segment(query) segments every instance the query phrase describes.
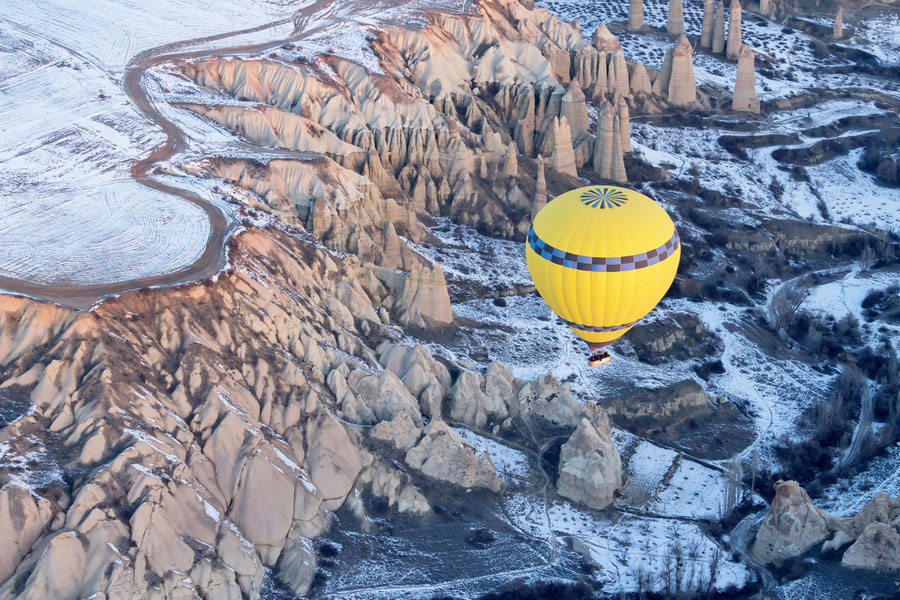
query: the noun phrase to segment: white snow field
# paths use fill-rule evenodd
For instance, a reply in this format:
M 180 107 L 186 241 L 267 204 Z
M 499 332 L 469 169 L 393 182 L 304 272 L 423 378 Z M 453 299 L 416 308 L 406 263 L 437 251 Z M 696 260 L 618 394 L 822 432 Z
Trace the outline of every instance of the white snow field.
M 299 3 L 291 5 L 244 1 L 193 3 L 165 0 L 147 4 L 111 1 L 91 2 L 26 2 L 7 0 L 0 9 L 0 155 L 4 175 L 0 179 L 0 275 L 45 284 L 88 285 L 136 279 L 178 270 L 195 261 L 204 250 L 210 230 L 208 218 L 199 208 L 179 198 L 151 190 L 130 179 L 130 164 L 160 143 L 164 137 L 131 106 L 120 84 L 122 69 L 139 52 L 160 44 L 226 32 L 238 26 L 247 27 L 289 15 Z

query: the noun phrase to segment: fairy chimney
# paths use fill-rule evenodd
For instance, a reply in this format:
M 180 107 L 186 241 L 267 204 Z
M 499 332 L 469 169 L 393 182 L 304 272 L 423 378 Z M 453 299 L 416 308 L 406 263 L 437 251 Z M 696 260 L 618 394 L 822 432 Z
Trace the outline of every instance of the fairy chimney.
M 754 70 L 755 56 L 751 48 L 747 44 L 743 44 L 738 64 L 737 75 L 734 90 L 732 108 L 736 110 L 756 113 L 760 113 L 760 103 L 755 90 L 755 74 Z
M 515 144 L 511 143 L 508 147 L 504 166 L 502 171 L 502 175 L 504 178 L 511 177 L 518 177 L 518 164 Z
M 724 0 L 719 0 L 716 5 L 713 31 L 712 52 L 718 54 L 724 51 L 725 45 L 725 13 Z
M 696 103 L 696 85 L 693 68 L 693 49 L 687 37 L 683 33 L 679 38 L 674 48 L 670 50 L 671 56 L 671 67 L 667 83 L 666 96 L 669 103 L 678 106 L 688 106 Z M 660 76 L 664 75 L 661 71 Z
M 835 39 L 840 39 L 843 35 L 842 27 L 843 23 L 843 12 L 842 7 L 839 7 L 838 11 L 835 18 L 833 28 L 833 35 Z
M 609 101 L 605 100 L 599 110 L 597 125 L 597 133 L 592 160 L 592 166 L 599 176 L 606 179 L 611 179 L 613 161 L 614 139 L 614 130 L 616 111 Z
M 644 21 L 643 18 L 643 0 L 630 0 L 629 5 L 629 18 L 627 28 L 630 31 L 639 31 L 643 26 Z
M 726 56 L 730 60 L 736 60 L 740 58 L 742 44 L 741 25 L 742 10 L 741 5 L 739 0 L 731 0 L 730 11 L 730 17 L 727 43 Z
M 683 0 L 669 0 L 669 7 L 667 21 L 667 31 L 669 35 L 678 35 L 684 33 Z
M 592 36 L 592 44 L 597 50 L 610 52 L 621 50 L 621 45 L 617 37 L 609 31 L 608 27 L 604 23 L 600 23 L 595 30 Z
M 533 202 L 531 214 L 532 222 L 541 209 L 546 205 L 547 189 L 545 173 L 544 159 L 542 155 L 538 155 L 537 160 L 537 171 L 535 195 Z
M 630 135 L 630 113 L 628 105 L 624 98 L 618 96 L 617 105 L 617 109 L 620 126 L 621 150 L 626 153 L 630 153 L 632 150 Z
M 704 10 L 701 31 L 700 47 L 706 49 L 710 49 L 712 45 L 713 31 L 715 16 L 715 0 L 704 0 Z
M 552 153 L 550 159 L 552 167 L 557 171 L 577 177 L 577 171 L 574 150 L 573 151 L 571 132 L 567 119 L 565 117 L 559 118 L 555 117 L 552 126 L 551 134 L 552 140 Z
M 561 101 L 561 116 L 566 118 L 570 125 L 573 136 L 576 138 L 583 132 L 589 130 L 589 120 L 585 95 L 582 89 L 580 81 L 576 78 L 569 84 L 568 88 Z

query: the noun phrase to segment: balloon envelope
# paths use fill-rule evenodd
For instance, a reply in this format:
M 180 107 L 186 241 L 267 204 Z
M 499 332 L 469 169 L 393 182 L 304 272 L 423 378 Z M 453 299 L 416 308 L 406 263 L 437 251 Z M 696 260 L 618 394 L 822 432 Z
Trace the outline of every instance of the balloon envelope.
M 591 186 L 566 192 L 548 203 L 536 216 L 526 241 L 527 265 L 538 292 L 548 305 L 573 331 L 593 348 L 606 346 L 623 335 L 658 304 L 673 282 L 681 255 L 680 240 L 672 220 L 662 207 L 650 198 L 633 190 L 612 186 Z

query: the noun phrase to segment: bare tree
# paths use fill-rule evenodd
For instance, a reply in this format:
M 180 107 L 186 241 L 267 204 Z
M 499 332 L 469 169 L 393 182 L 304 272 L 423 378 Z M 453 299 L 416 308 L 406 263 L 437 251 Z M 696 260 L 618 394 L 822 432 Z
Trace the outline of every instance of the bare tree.
M 811 285 L 807 277 L 803 277 L 792 282 L 786 283 L 783 287 L 775 296 L 772 301 L 771 308 L 771 315 L 773 322 L 773 326 L 776 332 L 781 331 L 790 322 L 810 293 Z

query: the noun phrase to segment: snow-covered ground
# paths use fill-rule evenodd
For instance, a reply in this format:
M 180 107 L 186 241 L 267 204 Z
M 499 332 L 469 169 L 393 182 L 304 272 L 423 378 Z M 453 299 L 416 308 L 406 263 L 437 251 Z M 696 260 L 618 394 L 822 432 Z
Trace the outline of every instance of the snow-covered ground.
M 840 44 L 866 51 L 875 56 L 882 65 L 889 66 L 900 66 L 900 26 L 900 14 L 886 12 L 852 25 L 858 30 L 851 38 Z

